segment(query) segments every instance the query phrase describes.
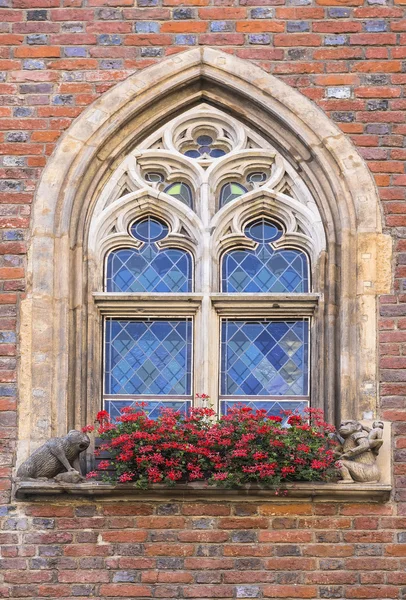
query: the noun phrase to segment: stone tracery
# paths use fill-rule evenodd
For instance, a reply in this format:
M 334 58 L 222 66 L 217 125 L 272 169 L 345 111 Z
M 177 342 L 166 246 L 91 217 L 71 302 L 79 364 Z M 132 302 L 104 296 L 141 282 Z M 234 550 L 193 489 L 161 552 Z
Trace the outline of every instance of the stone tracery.
M 96 290 L 110 292 L 177 293 L 185 294 L 184 304 L 192 290 L 201 295 L 200 308 L 196 316 L 194 383 L 188 390 L 190 403 L 192 389 L 207 389 L 219 409 L 233 405 L 220 399 L 221 394 L 230 395 L 235 387 L 237 395 L 248 394 L 246 401 L 254 402 L 259 389 L 269 390 L 270 399 L 261 398 L 262 405 L 277 413 L 289 400 L 289 407 L 303 408 L 309 402 L 308 315 L 297 309 L 295 318 L 300 320 L 289 322 L 289 303 L 279 315 L 282 321 L 267 321 L 263 335 L 268 335 L 266 345 L 279 355 L 271 361 L 263 349 L 255 360 L 257 364 L 251 377 L 253 384 L 249 386 L 247 373 L 234 376 L 241 383 L 218 389 L 214 383 L 226 367 L 220 362 L 209 361 L 224 345 L 224 326 L 232 321 L 219 318 L 211 299 L 213 293 L 231 292 L 234 296 L 231 311 L 246 321 L 236 321 L 238 331 L 251 332 L 250 311 L 241 311 L 238 295 L 252 292 L 285 294 L 287 304 L 299 293 L 309 293 L 309 267 L 314 267 L 325 248 L 324 231 L 317 206 L 307 188 L 288 163 L 264 138 L 225 113 L 208 105 L 203 104 L 175 118 L 135 147 L 116 169 L 97 201 L 89 237 L 91 251 L 108 260 L 107 285 L 98 274 L 95 279 Z M 140 223 L 160 223 L 166 232 L 149 243 L 134 233 L 133 217 Z M 174 283 L 174 277 L 185 278 L 178 269 L 181 254 L 194 257 L 194 280 L 192 288 Z M 145 386 L 132 387 L 134 397 L 114 399 L 109 391 L 104 397 L 105 403 L 115 414 L 121 404 L 136 401 Z M 249 358 L 242 353 L 233 358 L 223 349 L 221 353 L 229 357 L 231 372 Z M 162 270 L 156 263 L 163 260 L 165 253 L 176 253 L 176 260 Z M 120 370 L 129 361 L 118 356 L 120 367 L 109 366 L 115 377 L 127 377 Z M 270 229 L 278 234 L 265 239 L 254 235 L 257 227 Z M 280 322 L 282 328 L 273 342 L 267 333 Z M 184 407 L 184 396 L 166 399 Z M 205 321 L 212 323 L 202 336 L 200 327 Z M 209 362 L 211 367 L 204 376 L 198 375 Z M 148 377 L 153 377 L 156 370 L 152 361 Z M 299 394 L 300 398 L 284 398 L 288 392 L 292 396 Z M 152 262 L 144 265 L 147 254 Z M 164 314 L 157 312 L 156 318 L 163 318 Z M 219 320 L 222 342 L 218 334 Z M 172 302 L 167 296 L 166 306 Z

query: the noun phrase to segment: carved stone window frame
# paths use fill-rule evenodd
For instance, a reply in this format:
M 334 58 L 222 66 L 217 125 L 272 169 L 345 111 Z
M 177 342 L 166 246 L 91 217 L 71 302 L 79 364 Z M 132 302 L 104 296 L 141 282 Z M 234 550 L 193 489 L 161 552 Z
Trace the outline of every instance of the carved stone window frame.
M 87 307 L 94 306 L 93 287 L 87 276 L 92 258 L 87 254 L 90 226 L 97 218 L 96 201 L 118 167 L 138 142 L 146 138 L 162 124 L 201 102 L 205 102 L 236 118 L 267 139 L 300 177 L 310 191 L 320 213 L 326 235 L 326 256 L 318 265 L 325 287 L 317 309 L 320 316 L 317 337 L 329 361 L 318 385 L 318 397 L 322 399 L 328 420 L 337 420 L 341 415 L 357 418 L 377 413 L 378 369 L 376 339 L 377 299 L 380 293 L 389 293 L 391 282 L 391 238 L 383 233 L 378 195 L 372 176 L 351 142 L 314 104 L 299 93 L 254 65 L 210 48 L 203 48 L 181 53 L 130 77 L 105 94 L 78 117 L 59 142 L 43 173 L 34 201 L 32 232 L 28 265 L 28 292 L 21 304 L 20 327 L 20 417 L 18 463 L 49 436 L 64 434 L 68 428 L 83 426 L 92 417 L 96 394 L 91 382 L 100 379 L 100 372 L 94 372 L 95 348 L 100 346 L 97 336 L 89 338 L 89 325 L 95 329 L 94 315 Z M 140 195 L 138 208 L 147 211 L 152 200 Z
M 137 145 L 114 171 L 96 201 L 88 237 L 88 282 L 98 311 L 89 305 L 89 340 L 99 340 L 103 318 L 137 316 L 148 318 L 163 318 L 167 315 L 189 317 L 194 320 L 193 351 L 194 358 L 193 389 L 197 394 L 208 393 L 214 408 L 220 412 L 220 329 L 223 318 L 264 319 L 271 317 L 282 319 L 300 318 L 308 319 L 312 332 L 318 330 L 317 310 L 324 293 L 313 294 L 292 292 L 281 294 L 251 294 L 247 304 L 247 294 L 222 294 L 221 265 L 226 252 L 233 249 L 254 249 L 257 244 L 243 233 L 247 224 L 262 217 L 281 223 L 283 236 L 272 244 L 275 251 L 292 248 L 303 252 L 308 258 L 309 279 L 314 281 L 314 289 L 324 291 L 322 276 L 325 257 L 325 238 L 321 217 L 316 204 L 305 184 L 281 155 L 261 136 L 229 115 L 203 102 L 169 122 Z M 194 293 L 174 294 L 124 294 L 100 293 L 104 286 L 102 265 L 111 250 L 140 246 L 129 234 L 131 223 L 148 215 L 164 220 L 169 225 L 169 235 L 157 244 L 162 248 L 176 247 L 189 251 L 194 259 Z M 219 138 L 225 156 L 214 158 L 206 154 L 196 159 L 183 154 L 184 147 L 192 147 L 194 138 L 201 139 L 202 132 L 215 143 Z M 184 181 L 193 192 L 193 208 L 166 195 L 166 185 L 176 181 Z M 242 180 L 248 192 L 219 208 L 220 191 L 226 182 Z M 90 380 L 94 402 L 90 415 L 100 410 L 102 379 Z M 319 381 L 308 374 L 312 387 L 308 395 L 314 406 L 322 406 L 322 399 L 318 396 Z M 102 341 L 97 350 L 96 342 L 89 370 L 102 371 Z M 311 364 L 324 363 L 322 344 L 312 343 Z M 267 175 L 262 183 L 246 183 L 248 174 L 260 171 Z M 151 173 L 160 175 L 162 181 L 150 183 Z M 228 311 L 218 299 L 224 296 Z M 196 301 L 198 293 L 201 298 L 199 307 Z

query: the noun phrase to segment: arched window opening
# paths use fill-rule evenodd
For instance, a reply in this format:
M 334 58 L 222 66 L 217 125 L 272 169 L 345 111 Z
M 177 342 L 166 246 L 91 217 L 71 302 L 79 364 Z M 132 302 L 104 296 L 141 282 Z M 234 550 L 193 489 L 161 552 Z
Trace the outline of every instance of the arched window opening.
M 220 195 L 220 208 L 236 198 L 240 197 L 248 191 L 245 187 L 237 182 L 231 182 L 226 184 L 221 188 Z
M 192 208 L 192 193 L 190 187 L 186 184 L 182 182 L 176 182 L 171 184 L 164 189 L 164 192 L 173 197 L 179 200 L 188 206 Z
M 167 237 L 169 230 L 166 224 L 153 217 L 148 217 L 133 224 L 130 231 L 131 235 L 143 244 L 139 250 L 131 248 L 114 250 L 110 253 L 107 260 L 106 287 L 106 292 L 155 292 L 159 293 L 172 292 L 186 293 L 192 291 L 192 262 L 190 254 L 185 250 L 174 248 L 160 249 L 156 243 Z
M 271 244 L 283 237 L 283 231 L 280 225 L 263 218 L 248 225 L 244 231 L 245 235 L 257 243 L 255 250 L 238 249 L 227 252 L 223 257 L 222 280 L 222 291 L 230 293 L 251 293 L 272 292 L 277 293 L 308 292 L 308 262 L 306 254 L 302 251 L 291 249 L 286 249 L 275 250 Z
M 124 164 L 131 174 L 131 181 L 140 187 L 121 200 L 116 209 L 101 196 L 99 205 L 115 228 L 104 243 L 112 245 L 132 238 L 135 247 L 112 247 L 107 257 L 106 292 L 114 294 L 104 318 L 104 402 L 111 415 L 141 398 L 152 415 L 158 406 L 188 407 L 195 392 L 209 393 L 219 411 L 227 412 L 235 403 L 244 401 L 266 409 L 271 414 L 279 414 L 286 406 L 301 411 L 310 401 L 310 352 L 316 297 L 297 299 L 309 293 L 310 263 L 307 254 L 322 249 L 323 231 L 311 221 L 318 213 L 313 199 L 305 187 L 300 201 L 287 197 L 277 191 L 282 179 L 297 185 L 286 162 L 264 139 L 224 113 L 204 105 L 174 120 L 148 138 Z M 132 301 L 147 318 L 124 318 Z M 196 197 L 193 221 L 186 209 L 192 205 L 192 190 L 184 180 L 193 181 Z M 195 293 L 192 286 L 191 244 L 196 258 Z M 136 217 L 145 204 L 160 212 Z M 123 181 L 127 175 L 123 169 L 115 179 Z M 120 294 L 126 294 L 125 301 L 120 312 Z M 282 294 L 284 304 L 281 308 L 277 296 Z M 167 197 L 181 202 L 171 205 Z M 227 309 L 220 308 L 221 302 L 227 302 Z M 168 311 L 177 317 L 169 320 Z
M 177 410 L 187 410 L 191 397 L 192 319 L 168 320 L 161 318 L 135 319 L 106 318 L 104 325 L 104 404 L 112 418 L 119 416 L 121 410 L 143 400 L 150 415 L 157 415 L 161 406 L 170 406 Z M 138 250 L 133 248 L 113 250 L 107 257 L 106 291 L 116 293 L 159 293 L 187 293 L 192 291 L 192 260 L 189 252 L 175 248 L 160 248 L 158 244 L 169 236 L 169 226 L 162 220 L 149 215 L 132 223 L 129 229 L 130 236 L 142 245 Z

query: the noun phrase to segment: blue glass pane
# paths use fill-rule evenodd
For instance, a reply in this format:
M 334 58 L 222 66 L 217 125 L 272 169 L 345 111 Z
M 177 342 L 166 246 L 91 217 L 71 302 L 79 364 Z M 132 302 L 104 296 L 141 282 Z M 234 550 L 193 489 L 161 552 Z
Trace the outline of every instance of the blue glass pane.
M 202 135 L 198 137 L 196 141 L 198 145 L 203 146 L 210 146 L 213 142 L 213 138 L 207 135 Z
M 225 319 L 222 323 L 221 362 L 221 394 L 225 396 L 298 396 L 306 396 L 308 392 L 308 320 L 286 321 L 250 321 Z
M 168 235 L 168 226 L 157 219 L 152 217 L 148 217 L 133 224 L 130 231 L 132 236 L 141 241 L 147 242 L 149 243 L 158 241 L 164 238 Z
M 186 415 L 189 411 L 191 406 L 191 401 L 172 401 L 151 400 L 147 401 L 143 401 L 144 406 L 142 408 L 150 419 L 156 419 L 161 413 L 161 409 L 168 408 Z M 109 414 L 112 420 L 114 420 L 121 415 L 121 410 L 126 407 L 132 407 L 136 408 L 136 400 L 106 400 L 104 404 L 106 410 Z
M 140 249 L 122 249 L 113 251 L 109 254 L 107 262 L 106 285 L 106 292 L 154 292 L 158 293 L 171 292 L 177 292 L 184 293 L 192 291 L 192 260 L 190 255 L 187 251 L 179 249 L 159 249 L 155 242 L 167 236 L 168 230 L 167 226 L 152 218 L 148 218 L 134 224 L 131 229 L 132 235 L 144 243 Z
M 218 158 L 223 156 L 227 153 L 224 150 L 220 149 L 214 149 L 210 152 L 210 156 L 213 158 Z
M 308 259 L 304 252 L 292 249 L 286 249 L 274 250 L 269 243 L 280 238 L 283 234 L 281 226 L 262 219 L 246 227 L 245 234 L 259 244 L 254 250 L 232 250 L 224 254 L 222 268 L 222 291 L 230 293 L 259 293 L 271 292 L 275 293 L 308 292 L 309 285 L 308 276 Z
M 192 324 L 190 320 L 151 321 L 147 320 L 129 320 L 107 319 L 105 331 L 105 393 L 117 395 L 154 395 L 187 396 L 191 394 L 191 368 Z
M 256 221 L 245 228 L 245 235 L 250 238 L 260 243 L 269 243 L 275 241 L 280 238 L 283 234 L 282 228 L 278 224 L 268 221 L 264 219 L 260 219 L 262 220 Z
M 186 184 L 182 182 L 176 182 L 166 187 L 164 191 L 169 195 L 179 200 L 188 206 L 192 208 L 192 193 L 190 187 Z
M 220 194 L 220 207 L 221 207 L 228 203 L 236 198 L 240 197 L 248 191 L 245 187 L 236 182 L 231 182 L 233 183 L 228 183 L 224 185 L 221 189 Z
M 267 416 L 279 416 L 284 419 L 283 424 L 286 424 L 287 420 L 290 417 L 284 415 L 283 411 L 291 411 L 297 414 L 304 415 L 304 411 L 310 404 L 306 401 L 298 400 L 300 401 L 268 400 L 249 401 L 232 400 L 221 401 L 221 414 L 226 414 L 233 408 L 235 408 L 242 404 L 249 407 L 254 411 L 259 410 L 267 410 Z
M 200 156 L 199 152 L 196 150 L 189 150 L 185 152 L 185 156 L 192 158 L 199 158 Z

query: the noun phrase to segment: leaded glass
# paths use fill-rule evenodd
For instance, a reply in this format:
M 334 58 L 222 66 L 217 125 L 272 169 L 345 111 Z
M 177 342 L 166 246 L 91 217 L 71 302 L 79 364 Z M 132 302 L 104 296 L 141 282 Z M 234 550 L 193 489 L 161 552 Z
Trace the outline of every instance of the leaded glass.
M 226 396 L 306 396 L 308 392 L 308 320 L 264 320 L 258 321 L 225 319 L 222 323 L 221 358 L 221 395 Z
M 238 249 L 227 252 L 223 257 L 222 274 L 222 291 L 230 293 L 247 293 L 270 292 L 277 293 L 308 292 L 308 259 L 304 252 L 294 249 L 286 249 L 274 250 L 270 244 L 284 235 L 280 225 L 261 218 L 245 228 L 245 235 L 258 243 L 255 250 Z
M 191 405 L 191 401 L 179 401 L 157 400 L 148 400 L 142 402 L 142 410 L 147 414 L 150 419 L 156 419 L 161 413 L 163 409 L 171 409 L 186 415 L 189 411 Z M 136 407 L 137 400 L 105 400 L 105 409 L 109 414 L 112 420 L 114 420 L 121 415 L 121 410 L 124 408 Z
M 150 182 L 151 183 L 162 183 L 164 180 L 164 178 L 162 174 L 158 172 L 147 172 L 145 176 L 146 181 Z
M 132 320 L 106 319 L 105 328 L 105 395 L 120 395 L 187 396 L 191 395 L 191 363 L 192 341 L 192 323 L 190 319 L 176 320 Z
M 236 182 L 226 183 L 221 189 L 220 194 L 220 207 L 221 207 L 244 194 L 248 191 L 245 187 L 240 184 Z
M 175 182 L 166 187 L 164 191 L 169 195 L 179 200 L 188 206 L 192 208 L 192 193 L 190 187 L 186 184 L 182 182 Z
M 106 291 L 111 292 L 154 292 L 158 293 L 173 292 L 185 293 L 192 291 L 192 262 L 190 254 L 185 250 L 173 248 L 167 249 L 160 249 L 155 243 L 168 235 L 168 227 L 156 219 L 149 217 L 135 223 L 131 228 L 131 234 L 137 239 L 144 242 L 140 249 L 131 248 L 115 250 L 110 253 L 107 260 Z
M 259 183 L 265 182 L 267 177 L 265 172 L 251 172 L 247 177 L 247 182 L 254 184 Z
M 282 423 L 284 426 L 286 423 L 288 418 L 283 411 L 290 411 L 296 414 L 305 415 L 304 411 L 309 405 L 309 401 L 295 400 L 280 400 L 276 401 L 272 400 L 262 400 L 250 401 L 244 400 L 242 405 L 249 407 L 254 411 L 259 410 L 265 410 L 268 417 L 273 416 L 279 416 L 284 419 Z M 242 404 L 242 400 L 221 400 L 221 413 L 226 414 L 233 408 L 240 406 Z
M 192 158 L 218 158 L 224 156 L 227 152 L 222 148 L 216 147 L 216 141 L 209 135 L 202 134 L 197 137 L 195 141 L 195 148 L 190 148 L 184 152 L 185 156 Z

